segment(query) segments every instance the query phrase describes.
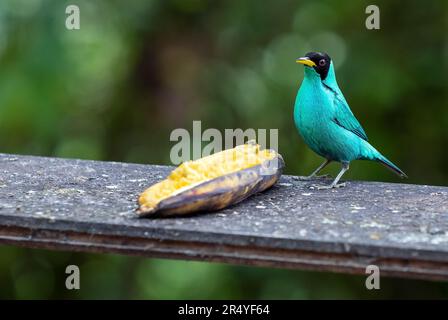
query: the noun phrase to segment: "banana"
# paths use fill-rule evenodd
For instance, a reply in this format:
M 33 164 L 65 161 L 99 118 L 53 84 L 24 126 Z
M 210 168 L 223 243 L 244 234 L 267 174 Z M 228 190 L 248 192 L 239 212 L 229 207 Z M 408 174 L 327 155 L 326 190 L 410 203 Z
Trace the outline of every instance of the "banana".
M 169 176 L 164 180 L 155 184 L 147 189 L 139 196 L 137 213 L 141 217 L 162 217 L 192 214 L 198 212 L 219 210 L 242 201 L 255 193 L 262 192 L 275 184 L 281 175 L 284 167 L 284 161 L 280 154 L 273 150 L 260 150 L 260 146 L 251 140 L 246 144 L 241 145 L 231 149 L 225 150 L 197 160 L 185 162 L 171 172 Z

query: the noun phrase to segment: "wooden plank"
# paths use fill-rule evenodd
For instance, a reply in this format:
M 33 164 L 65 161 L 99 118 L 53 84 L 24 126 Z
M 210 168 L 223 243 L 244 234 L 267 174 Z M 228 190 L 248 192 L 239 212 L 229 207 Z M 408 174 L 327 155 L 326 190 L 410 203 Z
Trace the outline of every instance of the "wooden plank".
M 448 187 L 349 181 L 346 188 L 320 191 L 309 189 L 314 182 L 295 181 L 294 177 L 286 176 L 272 189 L 249 199 L 240 204 L 216 213 L 211 213 L 182 218 L 156 219 L 139 219 L 134 211 L 138 194 L 151 184 L 165 177 L 172 168 L 164 166 L 119 163 L 0 154 L 0 243 L 30 247 L 91 252 L 109 252 L 144 256 L 227 262 L 241 264 L 355 273 L 364 273 L 368 264 L 378 265 L 383 275 L 448 280 Z

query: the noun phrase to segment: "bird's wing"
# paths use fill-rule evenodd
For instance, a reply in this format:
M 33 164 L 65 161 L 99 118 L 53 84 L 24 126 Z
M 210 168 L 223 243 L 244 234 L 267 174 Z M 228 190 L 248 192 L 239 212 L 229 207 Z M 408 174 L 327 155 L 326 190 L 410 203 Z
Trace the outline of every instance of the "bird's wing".
M 350 109 L 344 97 L 336 93 L 334 101 L 335 107 L 334 122 L 340 126 L 352 132 L 364 140 L 368 142 L 368 138 L 364 130 Z

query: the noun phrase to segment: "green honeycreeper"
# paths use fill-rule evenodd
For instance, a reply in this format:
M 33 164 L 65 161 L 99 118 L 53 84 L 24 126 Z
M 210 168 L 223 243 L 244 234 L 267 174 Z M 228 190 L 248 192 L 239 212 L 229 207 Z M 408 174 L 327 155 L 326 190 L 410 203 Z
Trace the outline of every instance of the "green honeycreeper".
M 332 183 L 326 186 L 318 186 L 318 189 L 330 189 L 345 186 L 344 183 L 338 183 L 343 174 L 349 169 L 349 165 L 352 160 L 373 160 L 381 163 L 393 171 L 401 177 L 407 177 L 405 173 L 374 148 L 368 141 L 366 133 L 352 112 L 337 84 L 333 62 L 327 53 L 311 52 L 295 61 L 304 65 L 304 78 L 297 95 L 294 108 L 294 119 L 296 127 L 307 145 L 315 152 L 326 159 L 309 177 L 300 177 L 301 180 L 310 180 L 318 177 L 317 174 L 332 161 L 341 162 L 342 169 Z

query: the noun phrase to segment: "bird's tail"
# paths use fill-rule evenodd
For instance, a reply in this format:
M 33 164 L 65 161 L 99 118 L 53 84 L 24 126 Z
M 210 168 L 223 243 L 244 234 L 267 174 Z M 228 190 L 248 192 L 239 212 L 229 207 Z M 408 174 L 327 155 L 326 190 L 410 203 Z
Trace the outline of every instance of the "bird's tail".
M 372 146 L 367 142 L 366 141 L 365 145 L 367 148 L 365 149 L 366 153 L 364 156 L 364 160 L 365 159 L 373 160 L 379 162 L 402 178 L 406 178 L 408 177 L 402 170 L 389 160 L 385 157 Z
M 380 154 L 380 156 L 375 159 L 375 160 L 379 162 L 388 168 L 392 171 L 396 173 L 400 178 L 406 178 L 408 177 L 402 170 L 389 160 L 385 157 Z

